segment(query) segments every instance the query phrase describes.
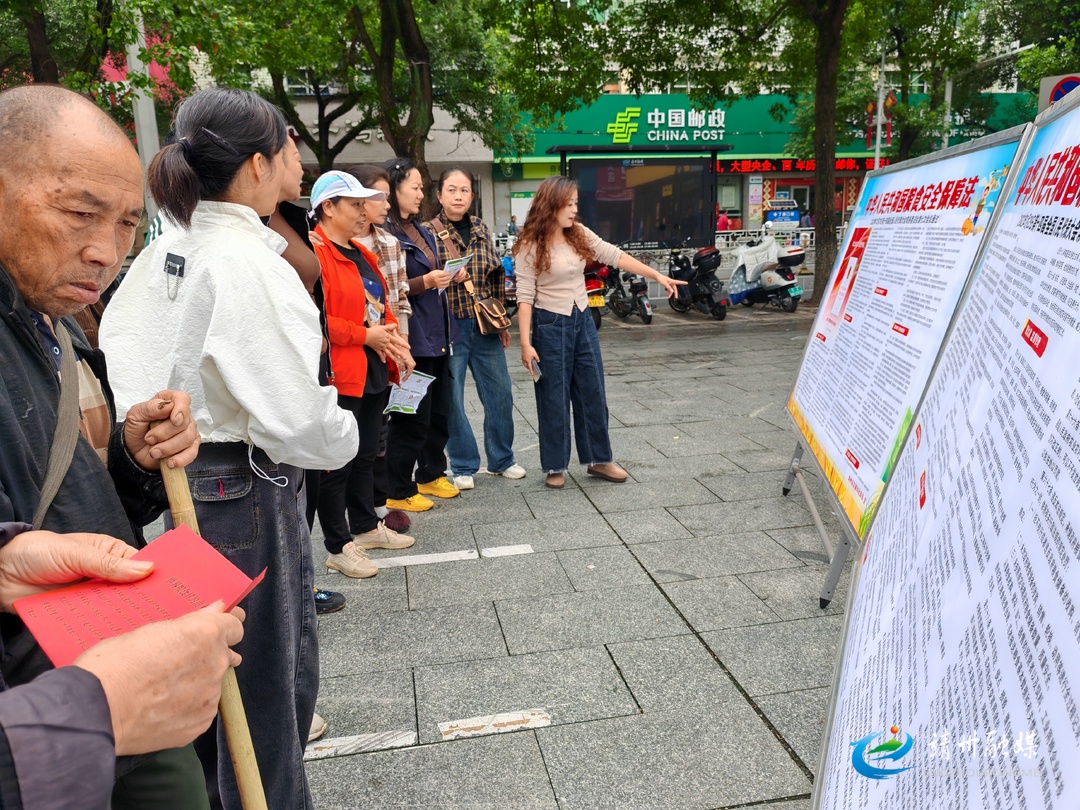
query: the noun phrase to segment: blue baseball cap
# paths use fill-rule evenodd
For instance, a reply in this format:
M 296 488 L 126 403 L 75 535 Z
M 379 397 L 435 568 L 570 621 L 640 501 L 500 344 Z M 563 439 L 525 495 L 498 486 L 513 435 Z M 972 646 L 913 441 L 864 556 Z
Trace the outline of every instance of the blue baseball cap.
M 384 192 L 364 187 L 353 175 L 337 170 L 324 173 L 317 179 L 312 188 L 310 198 L 312 210 L 316 210 L 324 201 L 340 197 L 367 199 L 378 201 L 385 200 L 386 196 Z

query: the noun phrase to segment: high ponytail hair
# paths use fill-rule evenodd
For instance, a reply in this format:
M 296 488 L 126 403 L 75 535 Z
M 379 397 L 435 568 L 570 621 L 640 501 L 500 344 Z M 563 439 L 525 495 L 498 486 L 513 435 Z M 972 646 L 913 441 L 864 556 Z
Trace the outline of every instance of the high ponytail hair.
M 175 114 L 175 142 L 162 148 L 151 162 L 147 174 L 149 189 L 156 202 L 175 221 L 187 229 L 197 204 L 202 200 L 219 200 L 224 196 L 244 163 L 254 154 L 262 154 L 271 162 L 284 146 L 288 127 L 279 109 L 252 92 L 237 89 L 214 87 L 199 91 L 182 102 Z

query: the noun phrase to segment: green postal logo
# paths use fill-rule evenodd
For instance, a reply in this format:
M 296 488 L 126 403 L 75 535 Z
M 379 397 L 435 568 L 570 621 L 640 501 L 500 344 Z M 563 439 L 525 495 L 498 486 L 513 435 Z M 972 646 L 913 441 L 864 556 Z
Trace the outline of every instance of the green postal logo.
M 606 132 L 613 135 L 613 144 L 629 144 L 632 135 L 638 131 L 638 124 L 632 120 L 638 118 L 641 112 L 641 107 L 628 107 L 622 112 L 617 114 L 614 122 L 607 125 Z

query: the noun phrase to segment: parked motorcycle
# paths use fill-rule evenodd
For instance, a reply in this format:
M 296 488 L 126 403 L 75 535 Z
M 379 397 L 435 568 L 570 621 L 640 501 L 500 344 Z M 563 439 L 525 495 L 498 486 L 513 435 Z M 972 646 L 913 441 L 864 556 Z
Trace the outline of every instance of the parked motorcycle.
M 735 268 L 728 283 L 728 298 L 732 305 L 740 303 L 748 307 L 758 303 L 768 303 L 781 308 L 787 312 L 795 312 L 803 290 L 792 269 L 804 264 L 805 251 L 801 246 L 779 247 L 774 236 L 766 236 L 759 242 L 750 242 L 742 247 L 737 255 Z
M 500 233 L 495 236 L 495 244 L 497 251 L 500 255 L 504 274 L 504 298 L 507 315 L 512 317 L 517 308 L 516 293 L 516 280 L 514 260 L 510 253 L 517 236 L 504 233 Z
M 591 259 L 586 265 L 584 273 L 586 291 L 588 296 L 588 304 L 593 321 L 597 329 L 601 328 L 603 311 L 606 307 L 605 292 L 607 288 L 606 279 L 610 272 L 616 272 L 604 264 Z
M 716 276 L 716 270 L 721 262 L 721 253 L 714 247 L 707 247 L 696 252 L 692 260 L 687 257 L 680 246 L 671 247 L 669 254 L 668 275 L 673 279 L 686 281 L 687 285 L 678 285 L 676 294 L 668 298 L 669 306 L 678 313 L 685 313 L 693 308 L 718 320 L 722 320 L 726 317 L 728 300 L 723 290 L 723 284 Z
M 638 314 L 644 324 L 650 324 L 652 320 L 652 308 L 648 293 L 648 283 L 643 277 L 627 272 L 619 273 L 618 269 L 608 267 L 606 277 L 608 286 L 607 303 L 609 310 L 624 321 L 630 314 Z M 628 288 L 623 286 L 623 281 L 628 282 Z

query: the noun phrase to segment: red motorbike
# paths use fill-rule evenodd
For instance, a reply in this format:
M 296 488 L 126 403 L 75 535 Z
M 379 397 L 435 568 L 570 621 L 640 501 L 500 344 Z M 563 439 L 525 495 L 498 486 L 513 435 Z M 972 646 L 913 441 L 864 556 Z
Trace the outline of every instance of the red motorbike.
M 601 327 L 603 311 L 606 307 L 605 294 L 607 287 L 606 278 L 610 272 L 614 272 L 608 266 L 590 259 L 586 265 L 584 273 L 585 277 L 585 286 L 588 297 L 588 304 L 593 321 L 597 329 Z

